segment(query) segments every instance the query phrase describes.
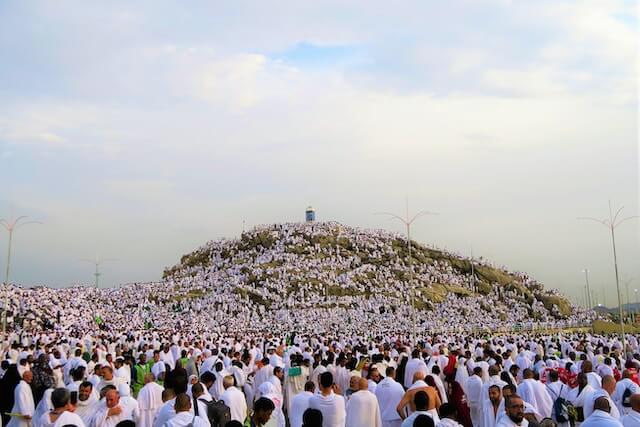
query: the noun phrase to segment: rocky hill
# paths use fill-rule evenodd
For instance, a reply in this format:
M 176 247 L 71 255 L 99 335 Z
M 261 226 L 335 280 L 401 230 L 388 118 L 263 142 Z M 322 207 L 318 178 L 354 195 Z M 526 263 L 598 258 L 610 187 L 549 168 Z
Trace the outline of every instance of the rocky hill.
M 509 321 L 509 310 L 518 310 L 520 320 L 541 321 L 566 318 L 578 310 L 566 298 L 524 274 L 495 266 L 481 258 L 473 260 L 412 241 L 412 250 L 410 259 L 406 237 L 386 231 L 357 229 L 332 222 L 320 223 L 296 223 L 261 226 L 243 233 L 239 239 L 212 241 L 181 258 L 180 263 L 164 270 L 164 280 L 175 283 L 200 277 L 210 284 L 220 283 L 233 284 L 229 289 L 238 295 L 270 310 L 308 305 L 350 307 L 368 302 L 394 310 L 407 305 L 412 290 L 416 296 L 414 304 L 418 310 L 432 311 L 442 304 L 459 304 L 461 310 L 465 310 L 467 305 L 477 305 L 484 311 L 497 314 L 498 320 Z

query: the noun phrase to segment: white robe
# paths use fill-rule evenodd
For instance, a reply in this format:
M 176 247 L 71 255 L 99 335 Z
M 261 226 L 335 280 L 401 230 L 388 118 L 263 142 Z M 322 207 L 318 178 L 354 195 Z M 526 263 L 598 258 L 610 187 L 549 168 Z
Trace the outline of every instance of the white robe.
M 543 384 L 533 379 L 525 379 L 517 388 L 518 393 L 522 399 L 532 405 L 544 418 L 551 417 L 553 403 Z
M 115 427 L 119 422 L 128 420 L 135 421 L 133 411 L 127 406 L 119 403 L 120 408 L 122 408 L 122 412 L 117 415 L 107 416 L 109 409 L 105 406 L 99 409 L 96 414 L 94 419 L 95 427 Z
M 139 408 L 139 412 L 138 427 L 153 427 L 153 423 L 160 408 L 163 404 L 162 399 L 162 393 L 165 388 L 154 382 L 150 382 L 140 389 L 137 400 Z
M 89 427 L 93 424 L 93 419 L 98 408 L 99 404 L 97 397 L 91 394 L 86 401 L 82 401 L 78 400 L 78 403 L 75 410 L 75 413 L 80 416 L 86 426 Z
M 480 427 L 482 420 L 482 387 L 483 385 L 481 377 L 473 375 L 468 378 L 466 387 L 467 391 L 467 401 L 469 405 L 471 420 L 474 427 Z
M 35 413 L 35 405 L 31 388 L 29 384 L 23 380 L 21 380 L 14 390 L 14 404 L 11 412 L 33 417 Z M 6 427 L 30 427 L 32 421 L 19 417 L 12 417 Z
M 378 401 L 374 394 L 367 390 L 361 390 L 352 394 L 346 405 L 346 425 L 350 427 L 381 427 L 382 423 Z
M 243 393 L 234 386 L 231 386 L 225 390 L 222 394 L 220 398 L 230 409 L 231 417 L 232 420 L 236 420 L 242 423 L 245 421 L 247 414 L 247 407 L 245 397 Z
M 490 403 L 487 405 L 483 405 L 482 412 L 482 427 L 496 427 L 497 420 L 500 415 L 500 405 L 503 405 L 504 400 L 502 399 L 497 412 L 494 416 L 493 406 L 489 400 L 486 400 Z
M 415 373 L 421 371 L 426 375 L 428 371 L 427 372 L 427 367 L 426 363 L 422 360 L 418 358 L 415 358 L 408 361 L 405 370 L 405 374 L 403 383 L 406 388 L 410 388 L 414 381 L 414 377 Z
M 42 398 L 36 407 L 32 422 L 32 427 L 40 427 L 42 424 L 42 418 L 43 414 L 47 413 L 54 409 L 51 400 L 51 395 L 54 389 L 49 387 L 45 392 Z
M 600 397 L 605 397 L 609 400 L 610 410 L 609 415 L 615 419 L 618 420 L 622 417 L 618 409 L 613 400 L 605 390 L 601 389 L 600 390 L 596 390 L 587 397 L 586 396 L 584 406 L 583 408 L 585 420 L 594 412 L 594 404 L 596 399 Z
M 378 384 L 375 393 L 379 405 L 381 418 L 384 424 L 392 424 L 388 422 L 394 422 L 397 424 L 402 420 L 396 410 L 397 406 L 404 395 L 404 390 L 402 386 L 392 378 L 387 377 Z
M 323 415 L 323 427 L 345 427 L 346 412 L 345 411 L 345 398 L 332 392 L 329 395 L 325 396 L 317 394 L 310 398 L 309 403 L 309 408 L 317 409 L 321 411 Z
M 185 427 L 191 424 L 194 427 L 210 427 L 210 423 L 199 416 L 195 416 L 189 412 L 180 412 L 173 416 L 170 420 L 163 424 L 164 427 Z
M 640 412 L 635 411 L 631 410 L 627 415 L 623 417 L 622 422 L 623 426 L 626 427 L 635 427 L 640 426 Z
M 610 415 L 603 411 L 599 410 L 595 410 L 581 425 L 581 427 L 622 427 L 621 423 Z
M 291 401 L 291 409 L 289 413 L 289 420 L 292 427 L 302 427 L 302 419 L 304 411 L 309 408 L 309 401 L 313 394 L 312 392 L 305 391 L 296 395 Z
M 622 402 L 625 391 L 628 389 L 630 390 L 632 394 L 640 393 L 640 387 L 630 379 L 626 378 L 620 380 L 616 385 L 615 391 L 611 396 L 617 407 L 621 415 L 626 415 L 631 411 L 631 407 L 624 407 Z

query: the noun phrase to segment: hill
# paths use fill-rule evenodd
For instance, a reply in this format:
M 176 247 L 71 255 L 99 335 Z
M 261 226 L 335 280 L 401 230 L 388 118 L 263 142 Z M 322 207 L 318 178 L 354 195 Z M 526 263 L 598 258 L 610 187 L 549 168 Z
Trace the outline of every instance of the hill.
M 357 229 L 332 222 L 320 223 L 295 223 L 261 226 L 242 234 L 239 239 L 212 241 L 182 257 L 178 264 L 164 270 L 163 280 L 175 282 L 204 275 L 209 283 L 233 283 L 232 292 L 268 310 L 294 307 L 298 304 L 305 306 L 311 301 L 315 307 L 348 307 L 372 301 L 378 307 L 381 302 L 393 311 L 408 303 L 411 290 L 415 290 L 417 310 L 432 312 L 441 304 L 458 305 L 464 311 L 466 305 L 479 306 L 484 312 L 497 314 L 496 319 L 503 322 L 509 321 L 509 312 L 518 311 L 518 321 L 548 321 L 567 318 L 580 310 L 556 291 L 546 290 L 542 284 L 522 273 L 495 266 L 483 259 L 471 259 L 412 241 L 411 260 L 409 255 L 406 237 L 386 231 Z

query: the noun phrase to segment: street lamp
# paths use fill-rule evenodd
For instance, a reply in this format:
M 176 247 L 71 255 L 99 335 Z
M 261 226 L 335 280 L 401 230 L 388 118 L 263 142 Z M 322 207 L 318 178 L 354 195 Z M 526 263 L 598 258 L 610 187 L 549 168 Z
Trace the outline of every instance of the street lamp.
M 412 285 L 413 274 L 411 256 L 412 247 L 411 244 L 411 226 L 413 222 L 422 217 L 428 215 L 439 215 L 437 213 L 426 211 L 420 211 L 410 218 L 408 200 L 407 198 L 405 217 L 400 216 L 392 213 L 385 212 L 375 213 L 378 215 L 384 215 L 392 219 L 396 219 L 403 223 L 406 227 L 408 250 L 408 264 L 410 275 L 409 292 L 411 301 L 412 313 L 412 333 L 413 335 L 412 340 L 414 345 L 416 345 L 416 321 L 415 298 L 415 292 L 414 285 Z
M 4 282 L 5 286 L 4 307 L 3 311 L 2 326 L 3 338 L 6 338 L 8 302 L 9 288 L 8 290 L 9 283 L 10 269 L 13 232 L 19 228 L 31 224 L 42 224 L 37 221 L 26 221 L 27 216 L 21 216 L 13 220 L 8 220 L 0 219 L 0 224 L 7 230 L 9 234 L 7 254 L 7 261 L 5 273 L 5 280 Z
M 589 271 L 588 269 L 584 269 L 581 271 L 585 273 L 586 286 L 587 294 L 587 298 L 586 302 L 588 306 L 588 310 L 592 308 L 590 295 L 589 284 Z
M 117 261 L 117 259 L 110 259 L 112 258 L 103 259 L 99 258 L 96 254 L 96 258 L 93 260 L 85 259 L 81 260 L 81 261 L 90 263 L 95 265 L 95 274 L 94 272 L 95 282 L 94 280 L 95 289 L 99 289 L 99 278 L 102 274 L 100 272 L 100 267 L 104 261 Z
M 589 220 L 594 221 L 603 225 L 609 229 L 611 233 L 615 273 L 620 325 L 623 350 L 623 354 L 626 354 L 626 341 L 625 337 L 620 287 L 615 239 L 615 229 L 623 223 L 631 219 L 640 218 L 639 216 L 635 216 L 619 219 L 618 218 L 624 207 L 620 207 L 614 214 L 611 205 L 611 201 L 609 201 L 609 218 L 602 219 L 587 217 L 580 217 L 577 219 Z
M 635 323 L 639 308 L 638 291 L 639 291 L 638 289 L 634 289 L 636 303 L 634 309 L 634 323 Z

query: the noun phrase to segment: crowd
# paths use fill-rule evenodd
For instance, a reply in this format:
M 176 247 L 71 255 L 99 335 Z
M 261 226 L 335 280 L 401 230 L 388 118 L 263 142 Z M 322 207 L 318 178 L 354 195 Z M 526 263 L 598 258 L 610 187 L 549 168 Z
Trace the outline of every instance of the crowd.
M 406 239 L 385 231 L 358 230 L 333 223 L 267 225 L 244 233 L 239 239 L 212 242 L 183 257 L 180 264 L 166 271 L 163 281 L 105 289 L 78 286 L 60 289 L 5 286 L 0 292 L 0 301 L 8 296 L 8 336 L 1 348 L 0 404 L 5 425 L 26 427 L 80 425 L 89 427 L 138 426 L 301 426 L 406 427 L 427 425 L 477 427 L 540 425 L 565 419 L 558 412 L 569 413 L 565 424 L 589 423 L 595 417 L 623 420 L 625 426 L 637 419 L 638 402 L 635 371 L 640 365 L 637 338 L 626 336 L 626 348 L 618 337 L 583 334 L 551 334 L 545 331 L 583 325 L 594 319 L 595 312 L 562 303 L 563 298 L 522 273 L 512 272 L 479 260 L 414 244 L 409 263 Z
M 17 426 L 158 427 L 200 426 L 385 427 L 440 426 L 446 427 L 567 426 L 640 426 L 640 390 L 637 373 L 640 368 L 639 340 L 628 334 L 624 342 L 616 336 L 601 336 L 585 333 L 527 333 L 497 334 L 482 337 L 465 334 L 442 334 L 418 337 L 415 344 L 399 335 L 351 338 L 322 335 L 281 335 L 277 333 L 249 337 L 197 336 L 181 334 L 138 333 L 124 330 L 117 334 L 110 333 L 72 337 L 51 331 L 30 338 L 11 333 L 1 352 L 0 406 L 3 414 L 3 425 Z
M 384 231 L 356 229 L 333 223 L 271 225 L 243 233 L 239 239 L 210 242 L 182 259 L 182 263 L 166 271 L 166 278 L 160 282 L 130 284 L 119 288 L 99 289 L 77 286 L 64 289 L 5 287 L 0 291 L 0 303 L 7 292 L 9 303 L 9 324 L 26 337 L 39 330 L 55 328 L 62 333 L 76 335 L 99 330 L 143 330 L 200 334 L 269 333 L 275 323 L 281 331 L 305 333 L 326 332 L 343 336 L 375 335 L 413 331 L 414 321 L 417 333 L 493 331 L 519 326 L 527 329 L 577 326 L 590 323 L 596 313 L 572 305 L 555 291 L 543 289 L 542 285 L 524 274 L 496 267 L 481 259 L 474 259 L 414 244 L 411 264 L 407 259 L 407 243 L 401 236 Z

